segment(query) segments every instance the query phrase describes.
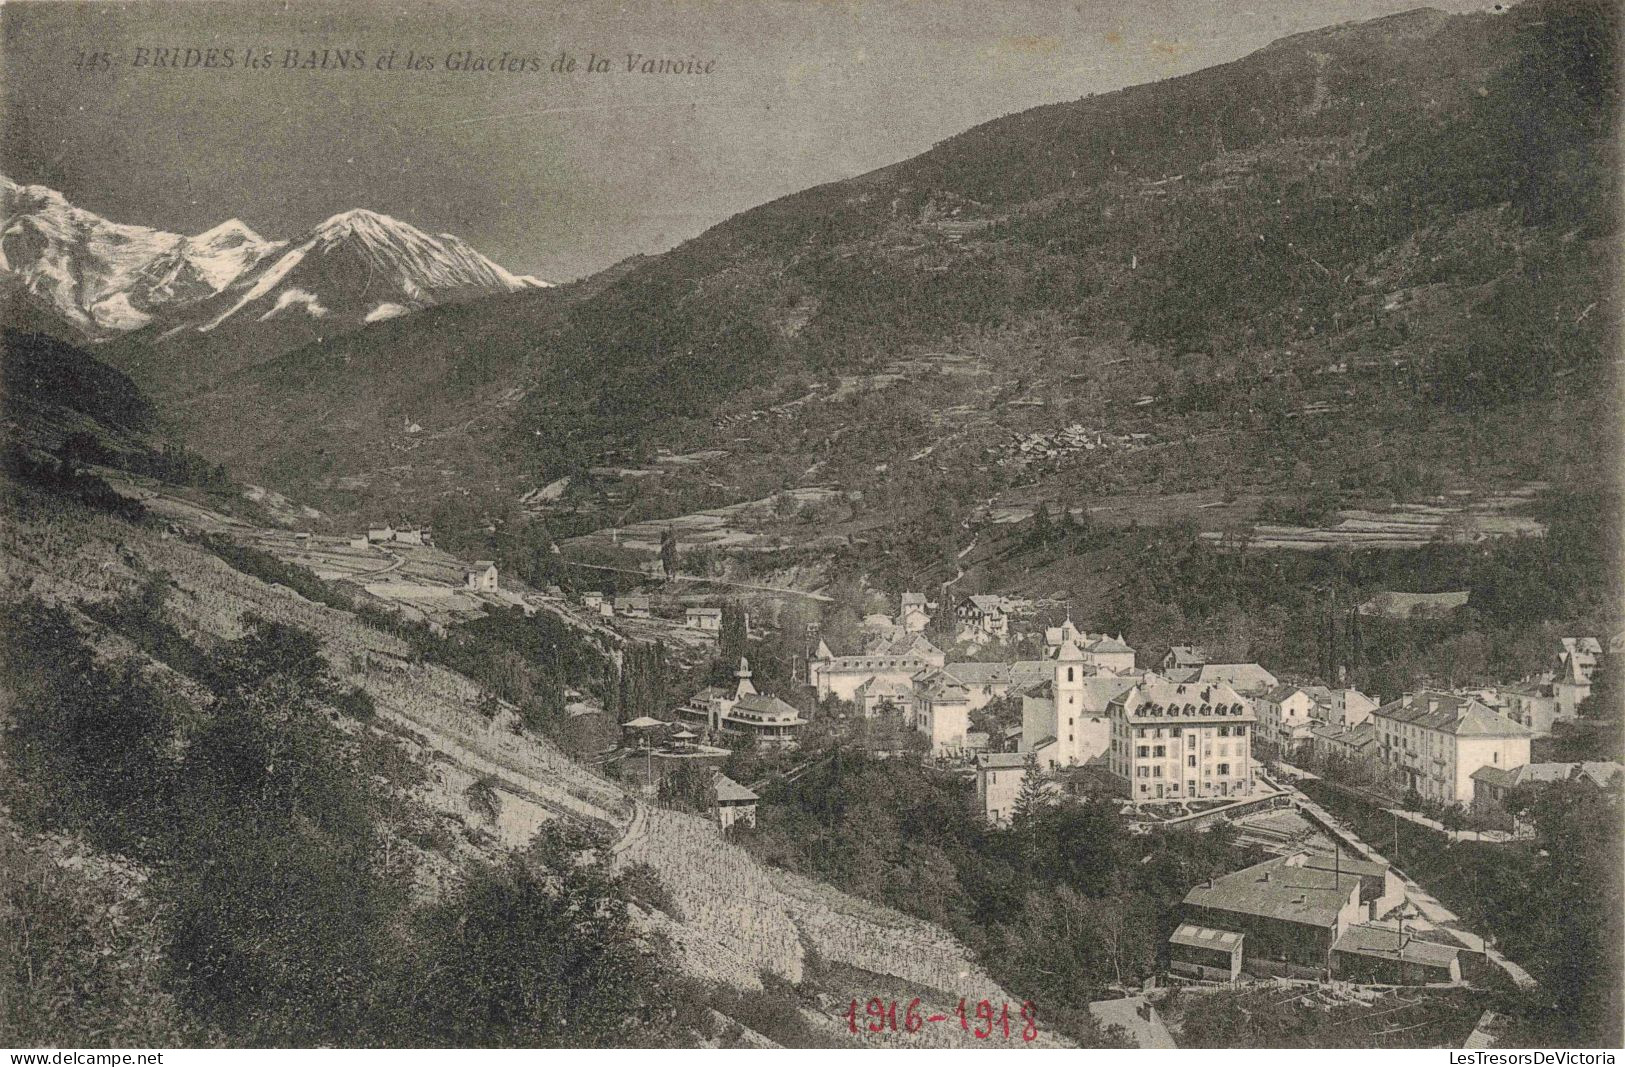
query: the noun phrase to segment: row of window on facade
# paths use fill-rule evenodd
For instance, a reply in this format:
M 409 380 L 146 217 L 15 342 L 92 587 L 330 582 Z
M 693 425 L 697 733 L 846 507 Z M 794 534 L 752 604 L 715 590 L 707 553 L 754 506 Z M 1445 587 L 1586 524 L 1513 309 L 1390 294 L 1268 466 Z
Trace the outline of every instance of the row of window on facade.
M 1151 766 L 1136 766 L 1136 776 L 1138 778 L 1162 778 L 1164 769 L 1160 764 Z M 1228 777 L 1231 772 L 1229 763 L 1218 763 L 1214 773 L 1220 777 Z M 1193 754 L 1188 765 L 1194 768 L 1197 764 Z
M 1166 758 L 1168 754 L 1166 745 L 1139 745 L 1136 750 L 1137 757 L 1141 759 L 1149 758 L 1154 759 Z M 1232 752 L 1231 746 L 1227 744 L 1221 744 L 1218 748 L 1218 755 L 1223 756 L 1229 756 Z M 1203 749 L 1203 756 L 1211 756 L 1214 752 L 1210 746 Z M 1238 756 L 1245 752 L 1244 746 L 1237 745 L 1235 752 Z M 1193 751 L 1188 758 L 1191 765 L 1195 765 L 1196 755 Z M 1191 745 L 1194 746 L 1195 739 L 1191 738 Z
M 1238 779 L 1231 781 L 1204 782 L 1199 785 L 1193 781 L 1187 795 L 1194 797 L 1203 795 L 1232 796 L 1241 797 L 1250 794 L 1253 785 L 1249 779 Z M 1148 799 L 1152 798 L 1154 792 L 1155 799 L 1165 799 L 1177 796 L 1181 791 L 1181 783 L 1176 780 L 1165 783 L 1159 782 L 1152 785 L 1145 782 L 1138 783 L 1138 794 Z

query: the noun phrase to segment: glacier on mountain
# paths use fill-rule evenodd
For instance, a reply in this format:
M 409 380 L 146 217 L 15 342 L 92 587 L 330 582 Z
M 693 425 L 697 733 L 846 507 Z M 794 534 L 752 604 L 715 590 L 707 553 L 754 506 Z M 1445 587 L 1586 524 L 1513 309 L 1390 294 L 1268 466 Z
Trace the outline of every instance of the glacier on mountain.
M 0 273 L 10 274 L 89 339 L 99 340 L 153 325 L 158 340 L 215 331 L 232 322 L 261 323 L 287 320 L 290 312 L 302 309 L 301 319 L 322 318 L 357 326 L 446 302 L 549 286 L 541 279 L 509 272 L 453 234 L 430 234 L 388 215 L 361 208 L 340 212 L 292 240 L 269 241 L 235 217 L 193 236 L 111 221 L 71 203 L 61 193 L 41 185 L 22 185 L 0 176 L 5 221 L 0 226 Z

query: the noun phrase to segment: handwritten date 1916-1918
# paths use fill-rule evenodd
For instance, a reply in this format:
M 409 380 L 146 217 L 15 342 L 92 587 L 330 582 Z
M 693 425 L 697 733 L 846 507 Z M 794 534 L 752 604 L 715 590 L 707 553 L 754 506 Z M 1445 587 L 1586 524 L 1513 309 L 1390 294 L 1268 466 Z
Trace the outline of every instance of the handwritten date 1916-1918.
M 1014 1018 L 1007 1002 L 996 1005 L 985 999 L 971 1005 L 962 997 L 954 1012 L 925 1014 L 921 998 L 915 998 L 900 1010 L 897 1000 L 883 1000 L 877 997 L 869 999 L 861 1009 L 859 1000 L 852 999 L 845 1015 L 850 1033 L 898 1031 L 917 1033 L 927 1024 L 954 1023 L 981 1041 L 997 1036 L 1008 1041 L 1018 1036 L 1023 1042 L 1032 1042 L 1038 1035 L 1036 1007 L 1030 1001 L 1022 1003 Z

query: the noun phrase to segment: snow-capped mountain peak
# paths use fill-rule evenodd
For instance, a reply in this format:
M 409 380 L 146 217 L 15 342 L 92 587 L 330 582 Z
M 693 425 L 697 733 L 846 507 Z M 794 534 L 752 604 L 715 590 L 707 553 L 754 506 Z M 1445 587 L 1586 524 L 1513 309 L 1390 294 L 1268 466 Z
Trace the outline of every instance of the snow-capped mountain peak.
M 264 243 L 264 239 L 239 219 L 232 218 L 192 238 L 193 242 L 202 245 L 217 245 L 229 243 Z
M 387 215 L 365 208 L 353 208 L 335 214 L 314 227 L 310 233 L 319 238 L 330 238 L 349 235 L 379 239 L 386 239 L 391 231 L 414 228 Z
M 531 283 L 510 273 L 452 234 L 431 235 L 404 221 L 369 209 L 357 208 L 333 215 L 289 243 L 284 250 L 241 276 L 218 298 L 207 302 L 207 317 L 191 324 L 198 332 L 210 333 L 235 320 L 260 322 L 287 316 L 299 308 L 309 317 L 325 319 L 324 330 L 332 331 L 334 322 L 352 325 L 378 321 L 443 302 L 531 288 Z
M 101 339 L 154 323 L 162 327 L 158 337 L 211 332 L 240 317 L 242 322 L 274 322 L 280 331 L 303 319 L 323 319 L 325 334 L 445 302 L 549 285 L 540 279 L 512 274 L 451 233 L 431 235 L 402 220 L 365 208 L 343 210 L 290 241 L 268 240 L 234 217 L 194 236 L 113 222 L 73 205 L 60 193 L 45 186 L 23 185 L 0 175 L 5 220 L 0 227 L 0 273 L 10 274 L 90 338 Z
M 0 176 L 0 191 L 4 200 L 4 221 L 0 225 L 0 269 L 89 337 L 102 337 L 143 326 L 162 310 L 212 296 L 276 246 L 235 220 L 194 238 L 154 228 L 112 222 L 75 205 L 59 192 L 41 185 L 23 185 Z

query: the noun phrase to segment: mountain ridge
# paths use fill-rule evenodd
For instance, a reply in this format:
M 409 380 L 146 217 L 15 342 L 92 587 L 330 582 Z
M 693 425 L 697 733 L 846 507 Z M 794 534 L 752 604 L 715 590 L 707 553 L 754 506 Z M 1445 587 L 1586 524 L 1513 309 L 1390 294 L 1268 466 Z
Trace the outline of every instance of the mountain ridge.
M 229 324 L 235 345 L 250 344 L 269 355 L 329 334 L 438 304 L 551 286 L 534 276 L 513 274 L 453 234 L 431 235 L 389 215 L 360 207 L 339 212 L 289 240 L 268 240 L 235 217 L 190 236 L 108 220 L 75 205 L 55 189 L 0 179 L 5 198 L 5 223 L 0 229 L 0 272 L 33 296 L 36 313 L 48 309 L 62 320 L 68 340 L 111 342 L 114 354 L 122 338 L 135 336 L 138 345 L 162 343 L 189 334 L 207 335 Z M 176 374 L 192 375 L 216 353 L 205 351 L 200 359 L 180 359 Z M 212 339 L 189 338 L 194 348 L 215 349 Z M 298 328 L 300 317 L 321 321 L 315 330 Z
M 1598 373 L 1619 306 L 1599 280 L 1611 259 L 1615 13 L 1604 4 L 1537 0 L 1500 15 L 1417 13 L 1297 34 L 1222 67 L 1001 117 L 949 138 L 914 159 L 786 196 L 733 216 L 673 250 L 548 294 L 517 294 L 402 318 L 268 359 L 193 395 L 180 412 L 212 448 L 302 492 L 338 484 L 425 504 L 477 482 L 510 501 L 555 478 L 672 451 L 727 450 L 740 497 L 767 495 L 806 477 L 895 498 L 917 493 L 897 455 L 926 455 L 961 481 L 952 494 L 989 497 L 1006 478 L 986 458 L 1009 437 L 1079 421 L 1174 446 L 1204 436 L 1211 470 L 1115 455 L 1092 460 L 1069 492 L 1096 486 L 1280 485 L 1283 463 L 1255 440 L 1300 407 L 1341 414 L 1315 424 L 1362 436 L 1370 425 L 1446 426 L 1562 389 L 1562 375 Z M 1392 446 L 1330 451 L 1287 444 L 1307 469 L 1293 489 L 1361 484 Z M 715 507 L 715 488 L 696 483 L 649 499 L 650 516 Z M 1509 445 L 1481 457 L 1454 450 L 1441 463 L 1524 465 L 1527 450 Z M 918 369 L 946 361 L 978 376 L 973 387 Z M 604 498 L 569 521 L 607 521 L 627 509 Z M 1384 379 L 1339 374 L 1378 366 L 1404 369 Z M 405 419 L 423 424 L 422 436 L 395 440 Z M 307 435 L 298 444 L 279 439 L 290 424 Z M 240 430 L 251 411 L 267 431 Z
M 165 307 L 216 292 L 277 247 L 234 218 L 193 237 L 109 220 L 78 207 L 56 190 L 40 185 L 22 185 L 0 175 L 5 221 L 0 230 L 0 270 L 15 276 L 83 336 L 95 340 L 144 325 Z

